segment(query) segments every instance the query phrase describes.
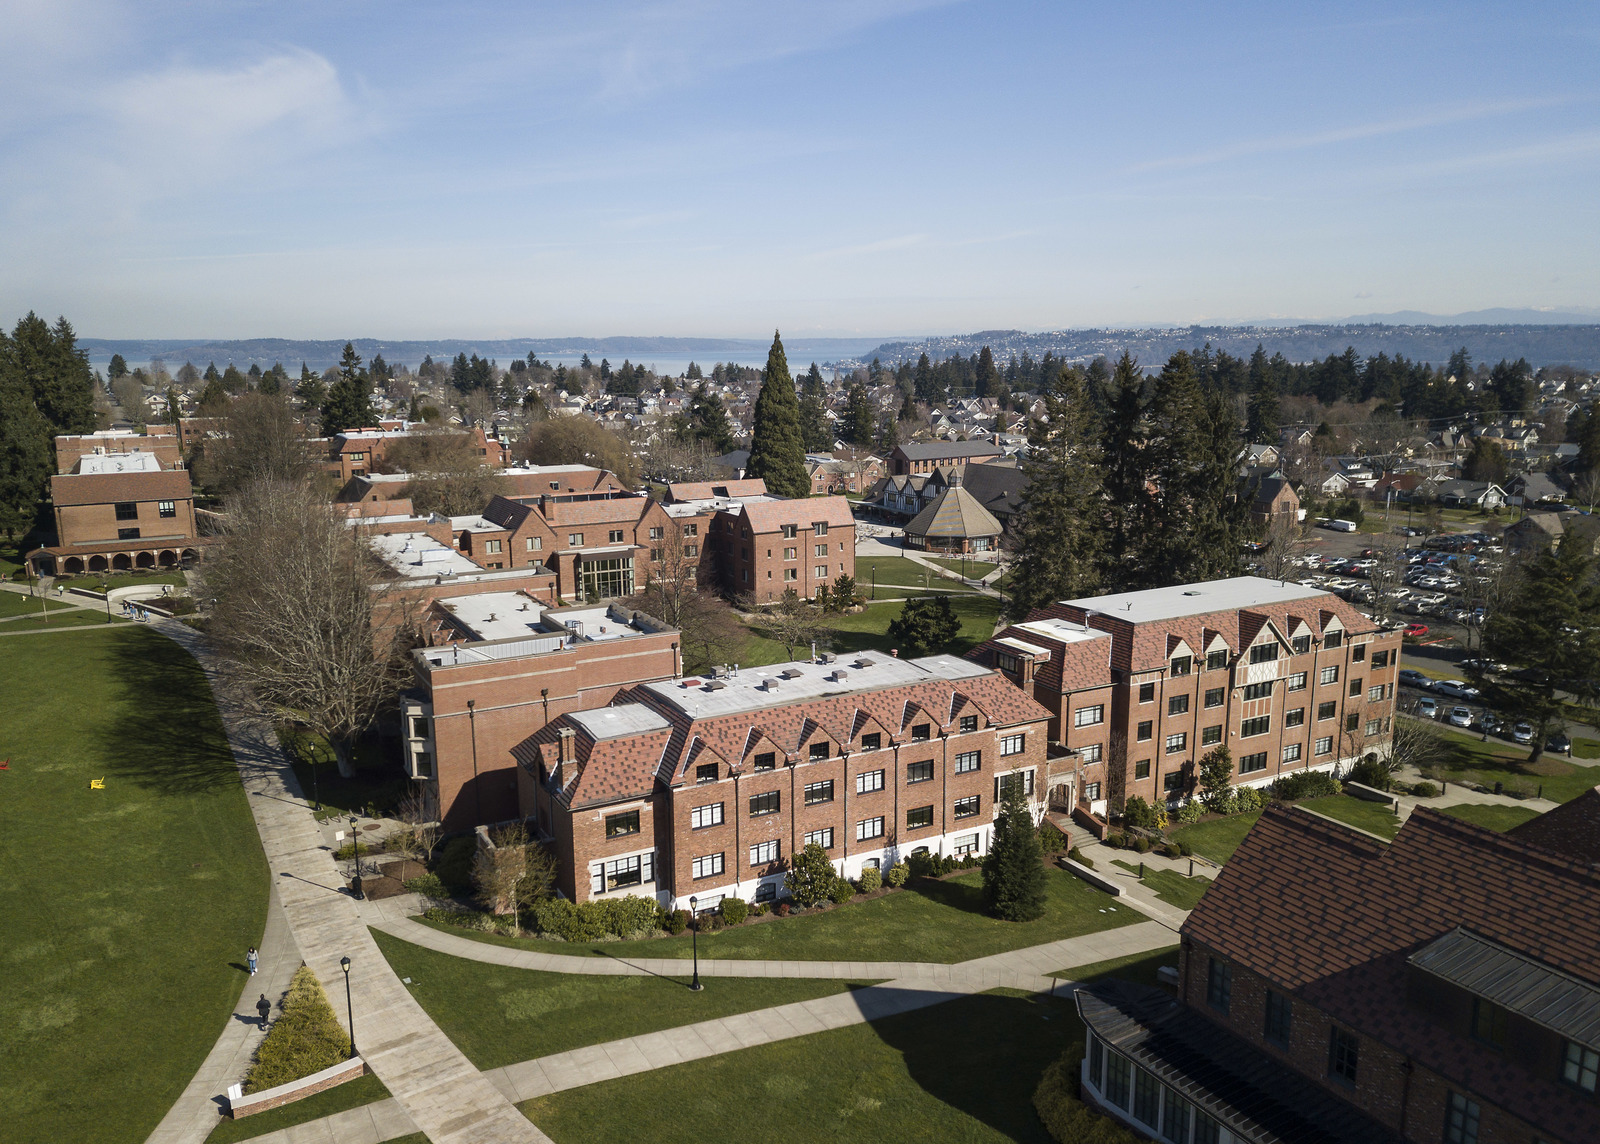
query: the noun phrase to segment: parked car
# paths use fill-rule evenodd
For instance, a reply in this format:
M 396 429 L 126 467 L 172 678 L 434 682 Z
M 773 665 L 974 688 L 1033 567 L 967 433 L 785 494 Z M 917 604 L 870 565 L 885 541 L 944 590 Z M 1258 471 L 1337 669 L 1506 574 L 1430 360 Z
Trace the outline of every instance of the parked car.
M 1414 669 L 1401 669 L 1398 673 L 1398 679 L 1403 684 L 1422 689 L 1432 689 L 1432 680 L 1421 672 Z
M 1477 689 L 1458 679 L 1452 679 L 1436 682 L 1435 689 L 1440 693 L 1453 698 L 1475 700 L 1480 697 L 1480 693 Z
M 1430 719 L 1438 719 L 1439 707 L 1436 701 L 1430 698 L 1423 698 L 1418 701 L 1416 708 L 1416 713 L 1418 717 Z
M 1502 720 L 1492 712 L 1485 711 L 1479 725 L 1481 730 L 1486 734 L 1498 734 L 1502 729 Z
M 1407 625 L 1404 631 L 1404 636 L 1408 638 L 1419 638 L 1429 633 L 1429 626 L 1419 623 L 1412 623 Z
M 1534 735 L 1534 730 L 1531 724 L 1524 722 L 1519 722 L 1512 727 L 1512 739 L 1519 744 L 1526 744 L 1531 743 Z
M 1472 727 L 1473 719 L 1471 709 L 1465 706 L 1459 706 L 1452 707 L 1448 715 L 1448 722 L 1454 726 L 1464 728 Z
M 1556 752 L 1571 754 L 1572 742 L 1569 736 L 1564 732 L 1555 732 L 1548 737 L 1545 750 Z

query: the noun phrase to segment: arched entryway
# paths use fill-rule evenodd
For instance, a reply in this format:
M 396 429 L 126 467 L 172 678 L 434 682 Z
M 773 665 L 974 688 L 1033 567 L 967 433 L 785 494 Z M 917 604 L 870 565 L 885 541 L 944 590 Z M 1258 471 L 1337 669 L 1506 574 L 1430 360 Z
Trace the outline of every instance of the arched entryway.
M 133 563 L 129 554 L 125 553 L 118 553 L 113 556 L 111 565 L 114 570 L 123 571 L 127 571 L 132 569 Z
M 64 565 L 64 572 L 69 575 L 74 575 L 83 573 L 85 569 L 83 560 L 75 556 L 65 558 Z
M 89 558 L 88 563 L 88 571 L 92 573 L 97 572 L 103 572 L 107 570 L 109 566 L 106 557 L 99 555 L 94 555 Z
M 136 555 L 135 562 L 135 566 L 139 568 L 154 568 L 156 563 L 155 553 L 150 552 L 141 552 Z
M 181 555 L 182 562 L 186 564 L 192 564 L 198 562 L 199 556 L 197 550 L 191 549 L 184 549 Z
M 161 567 L 173 567 L 178 561 L 178 554 L 173 550 L 164 550 L 160 552 L 158 560 Z

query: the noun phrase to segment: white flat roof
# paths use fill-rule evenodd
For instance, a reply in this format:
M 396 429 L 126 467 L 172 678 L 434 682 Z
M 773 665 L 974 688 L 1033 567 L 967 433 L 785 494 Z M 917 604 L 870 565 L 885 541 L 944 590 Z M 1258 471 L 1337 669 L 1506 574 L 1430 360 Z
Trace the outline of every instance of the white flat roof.
M 430 577 L 446 574 L 475 573 L 485 571 L 467 558 L 424 533 L 411 532 L 369 537 L 372 548 L 382 559 L 404 577 Z
M 624 737 L 667 729 L 672 724 L 657 712 L 642 704 L 626 704 L 617 706 L 582 711 L 569 714 L 569 718 L 581 727 L 596 741 Z
M 104 475 L 111 474 L 162 471 L 162 466 L 155 454 L 147 452 L 128 452 L 124 453 L 85 454 L 78 461 L 77 474 L 82 475 Z
M 365 480 L 370 483 L 397 483 L 408 482 L 413 478 L 411 473 L 364 473 L 357 474 L 355 479 Z
M 1110 639 L 1109 633 L 1094 629 L 1084 631 L 1082 625 L 1059 618 L 1049 618 L 1019 623 L 1014 626 L 1019 630 L 1064 644 L 1068 644 L 1098 639 Z
M 591 608 L 562 608 L 553 618 L 558 619 L 571 631 L 593 642 L 607 641 L 643 634 L 645 630 L 634 626 L 625 619 L 618 619 L 605 605 Z
M 519 592 L 493 592 L 440 599 L 438 603 L 447 610 L 478 639 L 485 641 L 524 637 L 547 631 L 541 624 L 542 606 Z
M 507 467 L 500 471 L 506 475 L 533 475 L 551 473 L 572 473 L 593 471 L 598 467 L 579 464 L 568 464 L 564 465 Z
M 965 659 L 945 655 L 903 660 L 877 651 L 838 656 L 832 664 L 806 660 L 743 669 L 730 678 L 693 677 L 644 685 L 692 719 L 732 714 L 803 700 L 921 682 L 936 678 L 955 680 L 990 675 L 989 669 Z M 799 673 L 791 678 L 782 678 L 785 670 Z
M 1324 590 L 1259 577 L 1245 576 L 1206 582 L 1062 601 L 1067 606 L 1082 608 L 1134 623 L 1156 622 L 1205 613 L 1278 605 L 1328 595 Z
M 506 531 L 503 527 L 492 522 L 477 514 L 454 516 L 449 518 L 453 530 L 475 532 Z

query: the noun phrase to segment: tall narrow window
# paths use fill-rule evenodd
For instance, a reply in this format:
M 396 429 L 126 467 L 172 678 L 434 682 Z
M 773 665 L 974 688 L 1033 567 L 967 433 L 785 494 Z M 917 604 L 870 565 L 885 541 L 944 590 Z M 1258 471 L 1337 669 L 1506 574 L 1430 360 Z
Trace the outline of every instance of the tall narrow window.
M 1288 997 L 1269 989 L 1266 995 L 1264 1035 L 1267 1040 L 1282 1047 L 1287 1047 L 1290 1041 L 1292 1014 L 1292 1003 Z
M 1359 1040 L 1355 1034 L 1335 1026 L 1330 1031 L 1328 1070 L 1330 1077 L 1351 1085 L 1356 1083 L 1358 1073 L 1359 1055 Z
M 1231 965 L 1213 956 L 1209 961 L 1207 989 L 1207 1001 L 1210 1006 L 1224 1013 L 1228 1012 L 1231 1001 Z

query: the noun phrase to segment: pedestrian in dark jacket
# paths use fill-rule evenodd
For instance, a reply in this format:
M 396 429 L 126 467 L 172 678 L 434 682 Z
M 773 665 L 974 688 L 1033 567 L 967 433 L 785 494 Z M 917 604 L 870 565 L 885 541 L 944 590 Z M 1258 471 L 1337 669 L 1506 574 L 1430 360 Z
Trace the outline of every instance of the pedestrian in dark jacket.
M 263 993 L 256 1006 L 258 1012 L 260 1016 L 260 1023 L 263 1030 L 267 1030 L 271 1009 L 271 1004 Z

